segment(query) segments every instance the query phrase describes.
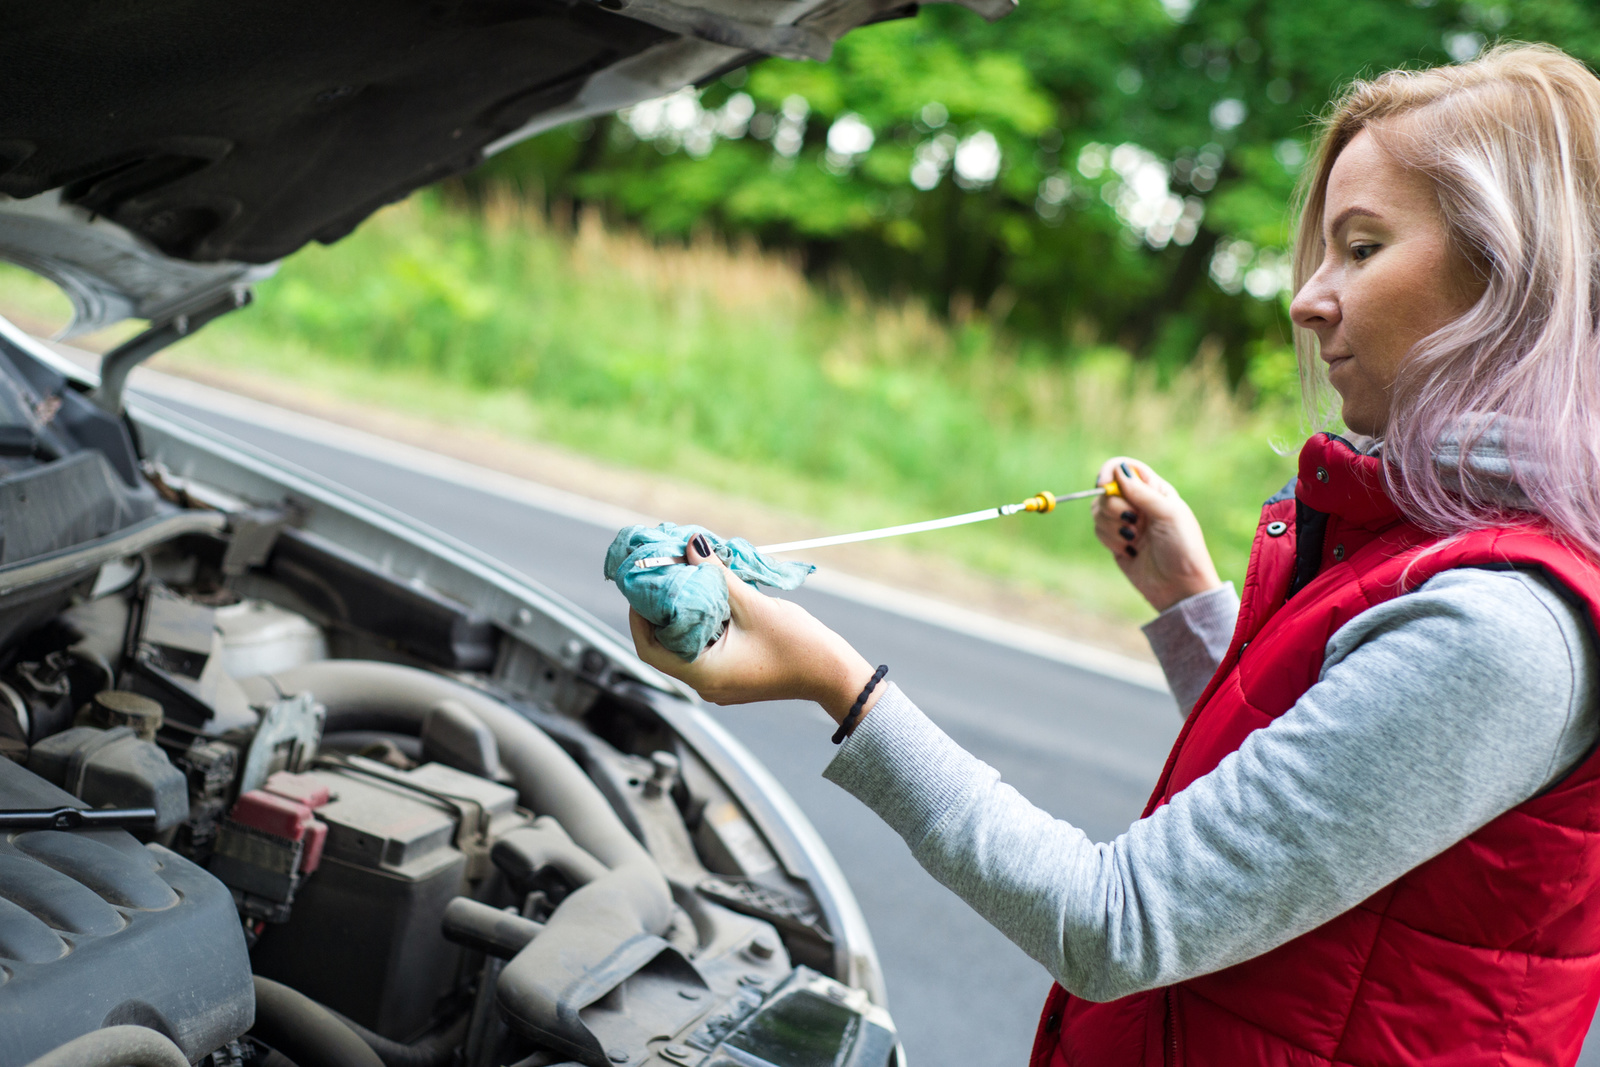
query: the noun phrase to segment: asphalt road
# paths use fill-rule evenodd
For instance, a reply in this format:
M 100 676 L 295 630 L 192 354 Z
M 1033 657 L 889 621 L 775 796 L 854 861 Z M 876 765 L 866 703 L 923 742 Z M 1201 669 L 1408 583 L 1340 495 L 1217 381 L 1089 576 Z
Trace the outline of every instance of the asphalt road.
M 1136 818 L 1180 724 L 1170 696 L 804 588 L 791 596 L 852 642 L 870 661 L 890 664 L 892 678 L 958 742 L 1001 771 L 1005 779 L 1044 810 L 1075 823 L 1097 841 L 1111 840 Z M 898 837 L 851 797 L 819 776 L 831 755 L 830 722 L 810 704 L 775 703 L 713 711 L 769 767 L 827 840 L 862 903 L 886 972 L 891 1006 L 912 1067 L 1024 1065 L 1049 976 L 920 868 Z M 626 604 L 600 576 L 601 559 L 613 531 L 293 435 L 163 399 L 162 403 L 238 438 L 371 497 L 484 550 L 556 591 L 626 634 Z M 1600 1065 L 1600 1049 L 1592 1038 L 1580 1063 Z

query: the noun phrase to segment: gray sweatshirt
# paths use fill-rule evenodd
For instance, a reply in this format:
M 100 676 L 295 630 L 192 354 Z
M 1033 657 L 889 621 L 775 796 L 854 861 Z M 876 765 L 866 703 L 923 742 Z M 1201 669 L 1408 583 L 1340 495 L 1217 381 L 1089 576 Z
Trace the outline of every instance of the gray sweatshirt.
M 1035 807 L 927 719 L 898 687 L 891 686 L 825 770 L 825 775 L 862 800 L 904 838 L 919 862 L 1078 996 L 1103 1001 L 1212 972 L 1258 955 L 1320 925 L 1555 782 L 1580 761 L 1600 738 L 1596 653 L 1580 615 L 1542 579 L 1526 573 L 1461 569 L 1439 574 L 1419 589 L 1370 609 L 1343 626 L 1328 643 L 1320 679 L 1294 706 L 1155 813 L 1104 845 Z M 1224 653 L 1239 603 L 1230 585 L 1176 604 L 1145 629 L 1185 713 Z

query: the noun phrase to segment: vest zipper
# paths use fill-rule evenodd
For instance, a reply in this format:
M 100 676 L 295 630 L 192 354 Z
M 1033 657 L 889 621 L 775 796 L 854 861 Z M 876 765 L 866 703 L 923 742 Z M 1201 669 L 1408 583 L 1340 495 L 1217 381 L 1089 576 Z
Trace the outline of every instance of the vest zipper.
M 1166 1067 L 1179 1067 L 1179 1044 L 1175 1001 L 1173 997 L 1173 991 L 1170 987 L 1164 991 L 1166 1005 L 1167 1025 L 1167 1045 L 1164 1058 Z

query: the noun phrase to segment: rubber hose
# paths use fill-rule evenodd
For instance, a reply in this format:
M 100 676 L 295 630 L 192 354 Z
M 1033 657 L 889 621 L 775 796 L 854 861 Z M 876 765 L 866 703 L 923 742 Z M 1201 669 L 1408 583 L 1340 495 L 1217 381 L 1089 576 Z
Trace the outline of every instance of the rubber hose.
M 428 671 L 381 662 L 328 659 L 243 683 L 253 702 L 269 701 L 279 693 L 310 692 L 327 710 L 325 731 L 405 728 L 418 733 L 428 713 L 443 701 L 456 701 L 476 717 L 494 734 L 500 761 L 512 775 L 523 803 L 538 814 L 552 816 L 576 843 L 610 870 L 565 898 L 537 938 L 505 966 L 497 982 L 497 1002 L 519 1028 L 586 1048 L 595 1041 L 573 1007 L 574 996 L 591 1000 L 607 991 L 594 984 L 627 977 L 617 969 L 629 962 L 638 967 L 649 961 L 629 955 L 649 950 L 671 922 L 672 897 L 664 875 L 649 853 L 628 831 L 601 792 L 566 751 L 538 727 L 501 702 L 463 684 Z
M 326 732 L 361 729 L 400 729 L 417 735 L 428 712 L 445 700 L 457 701 L 484 723 L 495 737 L 501 761 L 514 778 L 523 804 L 537 813 L 552 815 L 578 844 L 610 868 L 650 856 L 629 832 L 596 786 L 565 750 L 535 725 L 499 701 L 475 689 L 429 671 L 383 662 L 327 659 L 243 682 L 253 702 L 271 702 L 278 694 L 308 691 L 327 709 Z M 660 886 L 662 920 L 670 914 L 670 895 L 663 879 Z
M 594 857 L 579 847 L 556 821 L 546 816 L 541 816 L 530 826 L 510 831 L 497 840 L 491 850 L 491 858 L 517 890 L 525 892 L 534 887 L 530 883 L 545 868 L 556 870 L 572 887 L 581 887 L 597 880 L 606 874 L 607 868 Z
M 375 1052 L 386 1067 L 440 1067 L 449 1062 L 454 1052 L 464 1039 L 469 1018 L 464 1016 L 445 1030 L 411 1044 L 396 1041 L 376 1033 L 340 1014 L 329 1009 L 331 1013 L 362 1039 Z
M 446 939 L 468 948 L 503 960 L 512 958 L 536 938 L 543 929 L 542 924 L 465 897 L 455 897 L 447 905 L 441 924 Z
M 255 976 L 256 1017 L 251 1034 L 290 1058 L 300 1067 L 384 1067 L 383 1061 L 365 1041 L 328 1009 L 296 990 L 266 978 Z
M 161 1033 L 145 1027 L 130 1025 L 117 1025 L 90 1032 L 72 1040 L 34 1060 L 26 1067 L 189 1067 L 188 1059 L 177 1045 Z

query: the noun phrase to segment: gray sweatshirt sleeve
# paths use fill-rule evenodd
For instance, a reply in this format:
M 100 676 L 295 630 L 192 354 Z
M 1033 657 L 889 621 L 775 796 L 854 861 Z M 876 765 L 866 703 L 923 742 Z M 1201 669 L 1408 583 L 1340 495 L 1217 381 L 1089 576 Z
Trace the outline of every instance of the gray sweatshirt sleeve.
M 1163 671 L 1182 715 L 1186 717 L 1210 680 L 1228 649 L 1237 619 L 1240 603 L 1232 582 L 1227 582 L 1215 589 L 1188 597 L 1166 609 L 1142 629 Z
M 870 806 L 906 840 L 917 860 L 1077 995 L 1103 1001 L 1217 970 L 1263 953 L 1327 921 L 1558 779 L 1589 751 L 1600 732 L 1595 700 L 1596 654 L 1573 608 L 1539 579 L 1521 573 L 1457 570 L 1364 613 L 1337 632 L 1327 647 L 1322 678 L 1286 714 L 1253 734 L 1215 769 L 1109 844 L 1091 842 L 1081 830 L 1034 807 L 937 728 L 895 687 L 889 688 L 824 773 Z

